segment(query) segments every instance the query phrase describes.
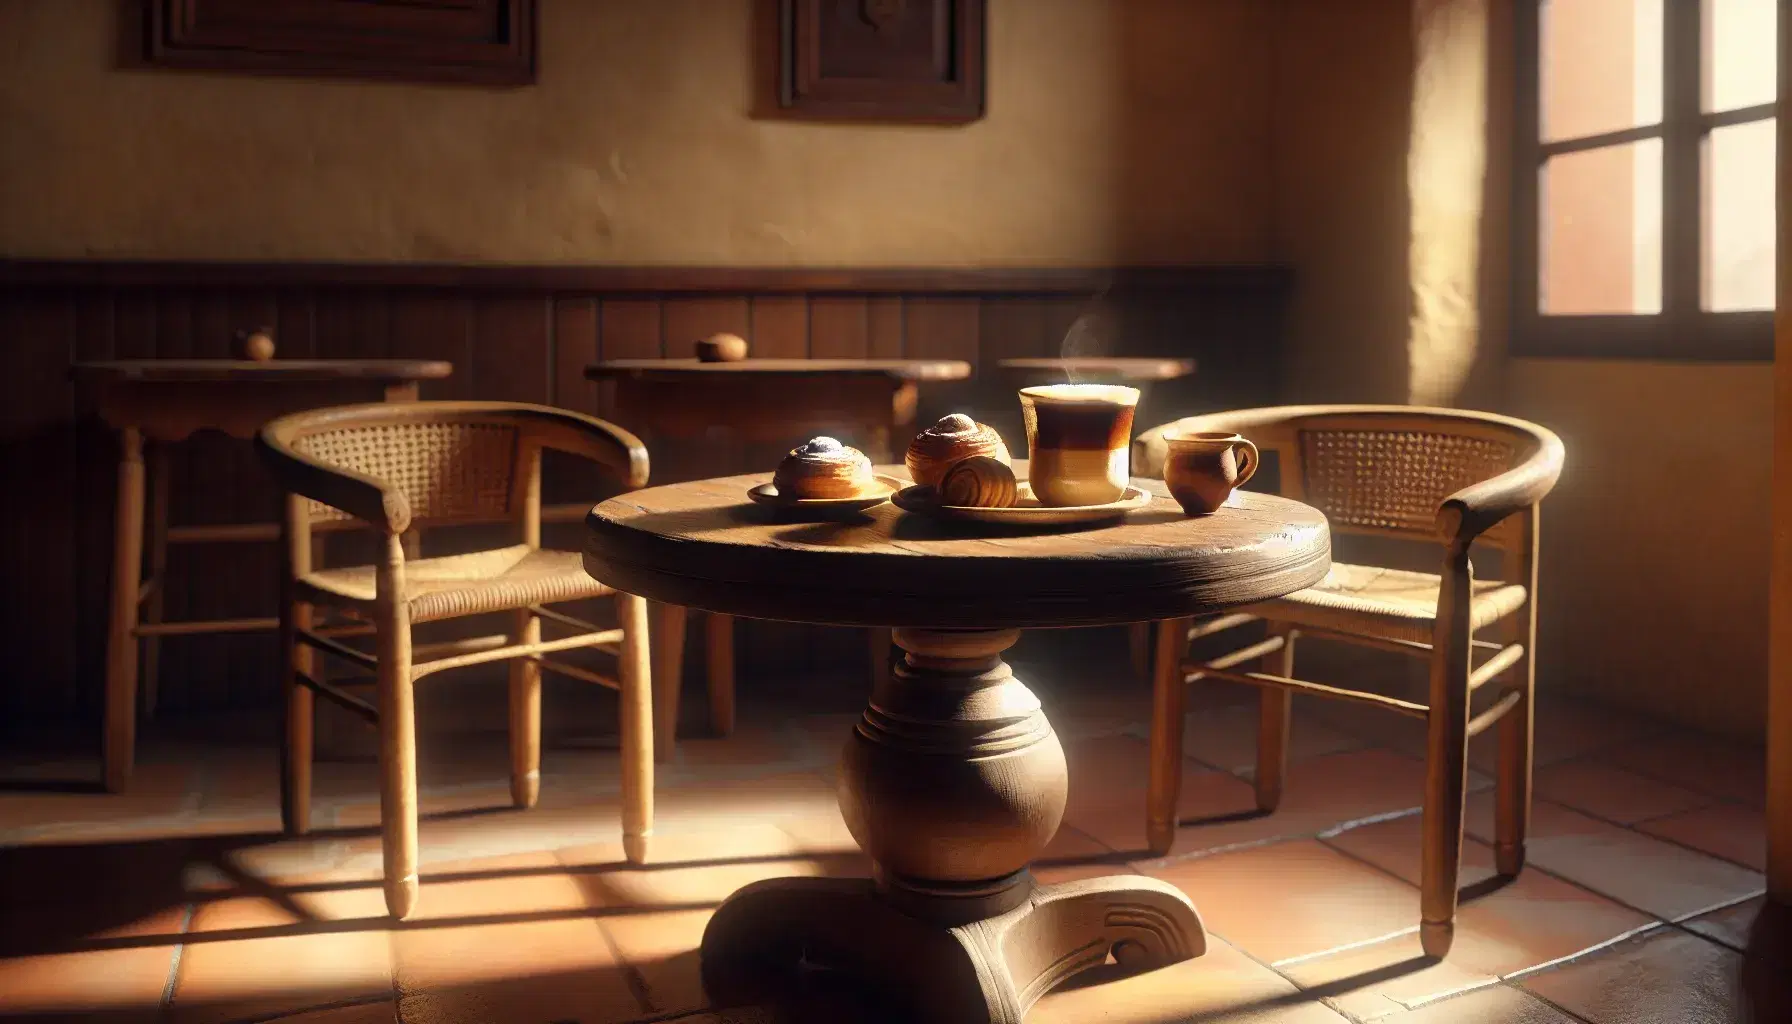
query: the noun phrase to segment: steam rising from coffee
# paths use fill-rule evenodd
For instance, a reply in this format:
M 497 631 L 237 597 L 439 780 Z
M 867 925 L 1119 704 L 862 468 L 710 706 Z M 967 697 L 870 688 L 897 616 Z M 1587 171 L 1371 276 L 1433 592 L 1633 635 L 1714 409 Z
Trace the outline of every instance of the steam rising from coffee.
M 1059 358 L 1066 360 L 1074 360 L 1104 357 L 1113 355 L 1111 339 L 1113 333 L 1105 315 L 1099 311 L 1090 311 L 1078 316 L 1069 328 L 1060 345 Z M 1085 375 L 1079 373 L 1074 365 L 1066 366 L 1066 383 L 1073 384 L 1086 383 Z

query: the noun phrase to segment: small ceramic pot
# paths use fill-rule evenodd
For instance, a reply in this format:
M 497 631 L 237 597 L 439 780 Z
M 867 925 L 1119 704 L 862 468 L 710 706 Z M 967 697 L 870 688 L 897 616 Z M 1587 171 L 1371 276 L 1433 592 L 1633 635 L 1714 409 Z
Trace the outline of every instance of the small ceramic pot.
M 1198 432 L 1165 439 L 1167 450 L 1163 471 L 1165 485 L 1188 515 L 1207 515 L 1215 512 L 1224 504 L 1233 490 L 1249 481 L 1260 465 L 1260 453 L 1252 442 L 1235 433 L 1217 432 Z

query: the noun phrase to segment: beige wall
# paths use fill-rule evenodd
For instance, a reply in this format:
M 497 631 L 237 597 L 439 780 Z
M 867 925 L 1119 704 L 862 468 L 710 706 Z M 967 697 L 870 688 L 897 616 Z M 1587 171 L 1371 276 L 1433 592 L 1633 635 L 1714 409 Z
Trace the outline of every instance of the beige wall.
M 1773 397 L 1771 366 L 1516 359 L 1507 367 L 1511 411 L 1546 424 L 1562 434 L 1570 459 L 1561 484 L 1544 509 L 1540 678 L 1545 685 L 1588 692 L 1706 728 L 1756 739 L 1764 733 Z
M 1264 260 L 1270 256 L 1269 53 L 1274 5 L 1252 0 L 992 0 L 987 119 L 961 128 L 815 126 L 748 116 L 766 100 L 754 42 L 770 5 L 743 0 L 542 0 L 539 85 L 512 91 L 112 70 L 115 0 L 0 0 L 0 252 L 10 256 L 855 265 L 1031 264 Z

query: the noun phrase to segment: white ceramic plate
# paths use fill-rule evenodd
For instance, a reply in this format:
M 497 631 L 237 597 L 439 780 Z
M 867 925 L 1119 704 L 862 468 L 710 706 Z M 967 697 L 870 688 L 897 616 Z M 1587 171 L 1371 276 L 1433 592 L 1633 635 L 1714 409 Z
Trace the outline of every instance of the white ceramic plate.
M 887 476 L 879 475 L 874 478 L 877 488 L 865 494 L 848 498 L 822 499 L 794 499 L 780 493 L 773 482 L 768 481 L 748 489 L 748 497 L 754 502 L 794 513 L 821 515 L 866 511 L 889 500 L 893 494 L 905 486 L 901 480 Z
M 1153 501 L 1152 494 L 1135 486 L 1128 486 L 1121 497 L 1113 502 L 1098 505 L 1053 507 L 1041 505 L 1027 482 L 1020 482 L 1016 505 L 1004 508 L 944 506 L 938 504 L 932 486 L 909 486 L 897 491 L 891 498 L 892 503 L 907 512 L 948 520 L 1020 525 L 1060 525 L 1095 522 L 1122 517 L 1128 512 L 1146 507 Z

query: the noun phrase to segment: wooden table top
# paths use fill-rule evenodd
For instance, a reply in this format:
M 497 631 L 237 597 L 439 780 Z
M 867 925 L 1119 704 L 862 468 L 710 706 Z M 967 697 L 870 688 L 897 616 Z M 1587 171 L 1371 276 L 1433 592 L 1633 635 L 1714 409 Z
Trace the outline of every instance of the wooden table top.
M 1069 357 L 1065 358 L 1020 358 L 1002 359 L 997 363 L 1000 369 L 1014 373 L 1031 375 L 1050 374 L 1076 375 L 1108 382 L 1127 381 L 1160 381 L 1189 376 L 1197 370 L 1196 360 L 1183 358 L 1127 357 Z
M 158 359 L 79 362 L 71 369 L 76 378 L 94 381 L 143 383 L 276 383 L 351 380 L 402 382 L 443 379 L 453 374 L 453 364 L 447 361 L 407 359 L 273 359 L 262 361 L 222 359 Z
M 818 359 L 752 358 L 731 362 L 703 362 L 693 358 L 611 360 L 589 365 L 585 371 L 586 378 L 597 380 L 624 378 L 662 380 L 725 379 L 731 376 L 838 377 L 878 377 L 903 381 L 956 381 L 969 377 L 972 368 L 968 362 L 956 360 L 908 359 Z
M 1307 505 L 1272 495 L 1237 491 L 1232 504 L 1211 517 L 1188 518 L 1157 482 L 1152 504 L 1112 523 L 1046 533 L 930 521 L 885 503 L 851 522 L 807 523 L 778 520 L 770 509 L 749 502 L 745 491 L 772 476 L 760 473 L 641 489 L 604 502 L 588 514 L 584 562 L 591 575 L 626 592 L 676 605 L 745 616 L 832 625 L 987 628 L 1065 627 L 1126 623 L 1202 614 L 1284 595 L 1320 582 L 1330 566 L 1330 536 L 1325 516 Z M 877 472 L 907 480 L 902 466 L 881 466 Z

